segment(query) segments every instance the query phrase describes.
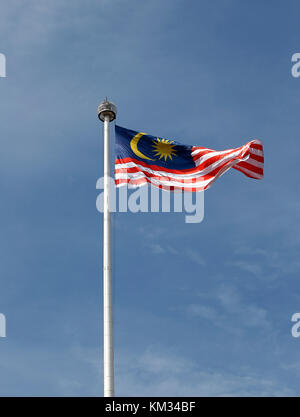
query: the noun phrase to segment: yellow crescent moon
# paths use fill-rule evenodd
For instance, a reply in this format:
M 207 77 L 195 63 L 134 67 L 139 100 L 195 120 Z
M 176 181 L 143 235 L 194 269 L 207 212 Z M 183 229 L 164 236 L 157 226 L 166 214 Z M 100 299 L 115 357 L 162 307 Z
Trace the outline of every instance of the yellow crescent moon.
M 146 133 L 141 132 L 137 134 L 136 134 L 130 142 L 130 145 L 132 150 L 138 157 L 149 160 L 153 161 L 156 159 L 152 159 L 148 157 L 138 150 L 138 149 L 137 145 L 140 139 L 143 135 L 146 135 Z

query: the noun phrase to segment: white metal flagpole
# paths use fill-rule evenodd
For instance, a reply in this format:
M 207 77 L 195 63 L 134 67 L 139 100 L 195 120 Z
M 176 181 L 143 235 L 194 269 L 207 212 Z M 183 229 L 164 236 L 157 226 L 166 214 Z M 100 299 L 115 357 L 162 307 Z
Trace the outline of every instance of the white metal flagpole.
M 110 134 L 110 124 L 116 117 L 117 110 L 115 105 L 106 99 L 98 107 L 98 117 L 104 124 L 104 196 L 103 219 L 103 338 L 104 360 L 104 397 L 114 397 L 114 356 L 113 333 L 112 298 L 112 281 L 111 258 L 111 244 L 110 221 L 110 144 L 109 140 Z

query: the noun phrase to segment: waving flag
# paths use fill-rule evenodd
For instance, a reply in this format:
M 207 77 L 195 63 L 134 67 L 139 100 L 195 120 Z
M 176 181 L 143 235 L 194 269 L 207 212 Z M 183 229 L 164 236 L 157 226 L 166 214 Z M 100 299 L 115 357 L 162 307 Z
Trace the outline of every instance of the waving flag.
M 214 181 L 231 167 L 242 172 L 249 177 L 262 180 L 264 163 L 263 148 L 261 141 L 257 139 L 253 140 L 238 148 L 221 151 L 215 151 L 204 147 L 184 145 L 174 141 L 152 136 L 143 132 L 139 132 L 116 126 L 115 171 L 115 182 L 118 187 L 125 185 L 132 187 L 138 187 L 149 183 L 157 187 L 168 190 L 202 191 L 210 187 Z

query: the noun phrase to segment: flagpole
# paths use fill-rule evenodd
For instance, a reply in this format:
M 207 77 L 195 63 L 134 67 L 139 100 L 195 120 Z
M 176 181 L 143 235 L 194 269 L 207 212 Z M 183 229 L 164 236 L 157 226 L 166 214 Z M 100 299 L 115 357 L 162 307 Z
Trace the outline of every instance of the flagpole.
M 103 219 L 103 331 L 104 377 L 104 397 L 114 397 L 114 356 L 113 333 L 112 298 L 112 281 L 111 258 L 111 242 L 110 209 L 110 144 L 109 140 L 110 134 L 110 124 L 116 117 L 117 110 L 115 105 L 106 99 L 98 107 L 98 117 L 104 124 L 104 196 Z

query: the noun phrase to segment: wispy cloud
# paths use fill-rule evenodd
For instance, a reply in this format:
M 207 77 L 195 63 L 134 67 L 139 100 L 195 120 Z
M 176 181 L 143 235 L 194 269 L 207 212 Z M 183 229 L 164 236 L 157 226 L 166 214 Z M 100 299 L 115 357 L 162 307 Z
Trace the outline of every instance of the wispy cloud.
M 204 266 L 206 263 L 203 257 L 200 253 L 201 252 L 191 248 L 182 248 L 180 239 L 177 246 L 169 243 L 170 239 L 168 234 L 168 230 L 163 228 L 156 228 L 148 229 L 145 227 L 143 227 L 139 230 L 145 240 L 145 245 L 150 248 L 153 254 L 158 254 L 156 255 L 165 254 L 180 256 L 182 259 L 186 259 L 200 266 Z
M 244 329 L 249 327 L 266 329 L 271 328 L 271 324 L 268 318 L 268 314 L 267 310 L 252 303 L 247 302 L 247 300 L 242 298 L 237 289 L 230 285 L 223 284 L 220 288 L 210 293 L 207 293 L 201 297 L 199 302 L 190 304 L 186 308 L 186 313 L 190 316 L 197 317 L 211 322 L 213 326 L 221 327 L 226 331 L 235 332 L 239 329 Z M 206 304 L 209 300 L 210 305 Z
M 238 258 L 228 262 L 225 265 L 233 267 L 251 275 L 256 278 L 266 281 L 273 281 L 282 277 L 288 274 L 293 274 L 300 271 L 300 262 L 294 253 L 295 251 L 295 246 L 284 248 L 280 251 L 275 248 L 262 249 L 262 248 L 243 245 L 241 246 L 237 245 L 234 251 Z
M 137 356 L 122 352 L 117 374 L 117 394 L 123 396 L 282 396 L 295 395 L 294 391 L 285 387 L 285 384 L 272 375 L 255 373 L 245 369 L 236 374 L 227 372 L 220 369 L 200 369 L 198 364 L 181 356 L 157 349 L 148 349 Z
M 243 271 L 250 273 L 256 276 L 260 276 L 261 272 L 262 274 L 262 269 L 261 265 L 258 264 L 253 262 L 252 263 L 248 261 L 248 262 L 244 260 L 236 260 L 238 261 L 234 261 L 228 262 L 228 265 L 230 265 L 240 269 Z
M 157 243 L 152 243 L 154 244 L 150 244 L 149 246 L 153 254 L 161 254 L 166 253 L 166 248 L 165 248 L 161 245 Z
M 205 265 L 206 263 L 202 256 L 200 255 L 200 251 L 197 251 L 192 249 L 188 249 L 184 251 L 184 252 L 189 259 L 193 262 L 201 266 Z
M 186 310 L 187 310 L 188 315 L 195 316 L 193 317 L 198 317 L 217 323 L 219 316 L 219 315 L 216 309 L 212 308 L 211 306 L 196 304 L 191 304 L 189 305 L 188 305 Z

